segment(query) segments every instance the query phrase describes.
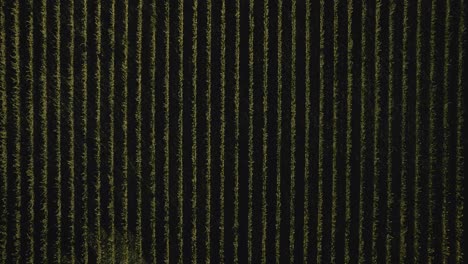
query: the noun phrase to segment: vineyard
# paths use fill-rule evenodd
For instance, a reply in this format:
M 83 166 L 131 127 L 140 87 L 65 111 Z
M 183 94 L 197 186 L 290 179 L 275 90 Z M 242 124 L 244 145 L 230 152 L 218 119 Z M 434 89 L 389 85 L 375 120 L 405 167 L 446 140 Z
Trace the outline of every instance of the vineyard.
M 467 86 L 468 0 L 203 0 L 0 0 L 0 263 L 14 263 L 464 263 L 465 94 Z

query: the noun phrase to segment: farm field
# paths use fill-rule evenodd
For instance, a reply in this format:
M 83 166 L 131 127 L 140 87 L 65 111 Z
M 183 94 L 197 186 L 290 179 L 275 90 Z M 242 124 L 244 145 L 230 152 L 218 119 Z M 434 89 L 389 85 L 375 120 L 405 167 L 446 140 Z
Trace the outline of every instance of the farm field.
M 0 264 L 7 263 L 464 263 L 464 238 L 465 94 L 467 86 L 468 0 L 332 0 L 105 0 L 0 0 Z

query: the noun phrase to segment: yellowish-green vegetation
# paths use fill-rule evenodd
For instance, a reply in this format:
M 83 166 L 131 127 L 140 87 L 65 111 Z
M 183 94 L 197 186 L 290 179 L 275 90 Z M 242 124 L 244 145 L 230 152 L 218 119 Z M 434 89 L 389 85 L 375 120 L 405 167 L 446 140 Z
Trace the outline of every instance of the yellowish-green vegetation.
M 0 263 L 404 263 L 463 263 L 465 132 L 465 113 L 467 29 L 466 0 L 316 1 L 277 0 L 219 1 L 164 1 L 14 0 L 0 2 Z

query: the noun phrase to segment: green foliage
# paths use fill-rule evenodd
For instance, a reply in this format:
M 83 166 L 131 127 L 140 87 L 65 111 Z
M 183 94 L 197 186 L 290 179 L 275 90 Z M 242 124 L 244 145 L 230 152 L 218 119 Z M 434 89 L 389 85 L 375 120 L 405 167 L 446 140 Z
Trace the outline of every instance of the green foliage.
M 240 260 L 238 259 L 239 241 L 239 195 L 240 197 L 239 188 L 239 179 L 240 175 L 239 170 L 239 145 L 240 123 L 240 64 L 240 1 L 236 1 L 235 8 L 235 29 L 236 33 L 235 44 L 235 64 L 235 91 L 234 95 L 235 115 L 235 133 L 234 162 L 234 221 L 233 225 L 234 237 L 233 241 L 234 247 L 234 262 L 236 263 Z
M 219 253 L 220 263 L 223 264 L 225 263 L 225 256 L 224 252 L 225 242 L 225 227 L 224 223 L 225 219 L 225 162 L 226 155 L 225 150 L 226 124 L 226 56 L 226 2 L 227 1 L 223 0 L 221 4 L 221 23 L 220 27 L 221 35 L 220 45 L 221 53 L 221 70 L 220 68 L 221 84 L 220 90 L 221 98 L 221 105 L 220 109 L 221 113 L 220 121 L 221 119 L 220 134 L 220 165 L 219 163 L 220 171 L 220 211 L 220 238 Z
M 290 210 L 289 245 L 290 263 L 294 263 L 295 249 L 296 232 L 295 227 L 295 212 L 294 208 L 296 207 L 296 141 L 297 138 L 296 133 L 296 112 L 297 108 L 296 97 L 296 85 L 297 87 L 296 78 L 296 30 L 297 32 L 296 23 L 296 0 L 292 0 L 291 7 L 291 38 L 292 42 L 291 49 L 291 79 L 290 86 L 291 100 L 290 104 L 291 112 L 290 120 L 291 129 L 290 142 L 291 146 L 290 159 L 290 173 L 291 177 L 290 182 L 290 199 L 289 204 Z
M 311 190 L 307 187 L 311 185 L 310 164 L 311 164 L 310 157 L 311 159 L 310 147 L 310 137 L 309 137 L 311 129 L 310 119 L 311 109 L 311 78 L 310 74 L 306 74 L 305 85 L 305 151 L 304 156 L 305 160 L 304 181 L 304 202 L 304 236 L 303 243 L 304 261 L 306 264 L 309 260 L 310 234 L 309 226 L 311 221 L 310 194 Z M 310 72 L 311 62 L 311 27 L 310 23 L 311 19 L 311 1 L 307 0 L 305 3 L 306 12 L 305 25 L 305 71 L 306 73 Z
M 184 53 L 183 30 L 184 24 L 183 1 L 179 0 L 177 3 L 178 24 L 177 31 L 178 62 L 178 71 L 177 88 L 178 86 L 177 95 L 178 114 L 177 116 L 178 122 L 176 139 L 177 137 L 177 166 L 178 164 L 177 173 L 178 178 L 177 181 L 177 223 L 177 241 L 178 247 L 177 249 L 178 263 L 183 263 L 184 259 L 183 248 L 184 243 L 183 236 L 183 220 L 184 218 L 183 213 L 184 191 L 183 192 L 184 184 L 184 173 L 183 169 L 184 165 L 183 154 L 183 123 L 184 85 Z
M 282 75 L 282 47 L 283 49 L 282 40 L 282 0 L 278 0 L 277 5 L 278 9 L 277 24 L 278 27 L 277 32 L 277 41 L 278 45 L 277 58 L 277 104 L 277 130 L 276 137 L 277 141 L 276 166 L 277 175 L 276 186 L 276 197 L 275 220 L 275 247 L 276 263 L 280 263 L 281 250 L 280 246 L 281 236 L 281 203 L 282 199 L 281 186 L 281 162 L 277 162 L 282 160 L 282 135 L 283 137 L 282 128 L 282 99 L 283 93 L 282 88 L 283 84 Z
M 248 44 L 249 50 L 248 55 L 248 70 L 249 74 L 248 91 L 248 135 L 248 229 L 247 233 L 248 238 L 247 242 L 248 254 L 248 262 L 252 264 L 253 246 L 252 248 L 253 216 L 253 189 L 254 165 L 253 136 L 254 122 L 253 124 L 254 116 L 254 98 L 253 94 L 255 89 L 254 84 L 254 12 L 254 0 L 249 0 L 248 8 L 248 19 L 249 23 L 248 34 Z
M 93 72 L 90 83 L 88 91 L 88 113 L 89 121 L 87 124 L 90 129 L 89 133 L 87 137 L 91 137 L 89 143 L 90 149 L 88 163 L 88 169 L 87 173 L 88 181 L 82 184 L 88 184 L 89 197 L 88 200 L 88 213 L 89 233 L 95 235 L 87 239 L 89 244 L 94 245 L 95 252 L 89 260 L 96 263 L 100 263 L 102 258 L 100 234 L 101 232 L 101 159 L 102 153 L 101 142 L 101 95 L 102 85 L 101 66 L 102 62 L 101 58 L 102 54 L 101 9 L 101 3 L 98 1 L 93 3 L 91 11 L 92 13 L 91 24 L 88 28 L 93 34 L 88 41 L 92 48 L 89 49 L 88 55 L 94 63 L 89 67 Z M 80 262 L 86 262 L 84 256 Z
M 456 235 L 455 258 L 457 262 L 462 263 L 464 260 L 463 239 L 464 227 L 463 223 L 464 201 L 464 178 L 465 146 L 463 142 L 465 131 L 465 113 L 464 102 L 465 98 L 463 90 L 466 90 L 467 81 L 466 74 L 466 47 L 468 40 L 468 36 L 467 15 L 468 9 L 466 6 L 466 0 L 460 2 L 460 17 L 458 33 L 458 68 L 457 99 L 457 121 L 456 168 Z
M 410 36 L 409 18 L 410 14 L 409 7 L 409 3 L 405 1 L 403 11 L 404 16 L 403 23 L 403 46 L 402 57 L 403 63 L 402 68 L 402 96 L 401 131 L 401 154 L 402 158 L 401 163 L 401 184 L 400 225 L 400 257 L 399 261 L 403 263 L 409 260 L 410 241 L 409 240 L 411 235 L 409 231 L 409 219 L 411 214 L 409 206 L 409 197 L 412 192 L 410 189 L 410 181 L 412 181 L 410 163 L 410 141 L 411 139 L 408 134 L 411 129 L 410 118 L 411 115 L 409 106 L 410 94 L 410 89 L 409 66 L 411 63 L 409 55 L 410 49 L 410 44 L 409 40 Z
M 108 11 L 106 17 L 103 13 L 102 29 L 107 26 L 108 30 L 103 30 L 102 43 L 102 53 L 109 55 L 104 58 L 102 63 L 103 79 L 103 101 L 101 115 L 102 125 L 100 133 L 102 134 L 102 171 L 101 173 L 103 189 L 107 190 L 107 195 L 103 196 L 101 203 L 103 209 L 101 213 L 103 220 L 101 224 L 108 232 L 104 239 L 101 240 L 105 248 L 102 251 L 102 262 L 115 259 L 115 201 L 114 197 L 115 193 L 115 161 L 115 134 L 114 130 L 115 122 L 115 53 L 115 1 L 111 1 L 106 1 L 101 8 Z
M 137 263 L 286 262 L 463 263 L 464 155 L 467 22 L 466 0 L 370 1 L 253 0 L 245 1 L 158 1 L 18 0 L 0 2 L 0 263 Z
M 206 216 L 204 228 L 204 231 L 206 235 L 205 244 L 206 256 L 205 263 L 211 263 L 211 201 L 212 197 L 211 192 L 212 173 L 211 154 L 211 135 L 212 131 L 211 124 L 212 113 L 211 98 L 212 84 L 211 67 L 212 61 L 211 56 L 212 40 L 211 36 L 212 32 L 212 4 L 211 0 L 207 0 L 206 5 L 207 5 L 206 18 L 206 48 L 205 52 L 206 62 L 206 81 L 205 94 L 207 109 L 205 117 L 206 119 L 206 133 L 205 137 L 206 153 L 206 159 L 205 163 L 206 169 L 206 180 L 205 178 L 206 186 Z
M 355 86 L 355 80 L 360 77 L 354 75 L 354 71 L 358 66 L 356 62 L 356 57 L 353 51 L 355 48 L 355 43 L 354 38 L 356 34 L 353 28 L 354 24 L 353 18 L 359 11 L 354 8 L 355 1 L 349 1 L 347 9 L 348 9 L 347 26 L 348 35 L 347 52 L 347 93 L 346 104 L 347 104 L 346 115 L 346 171 L 345 175 L 346 179 L 345 187 L 346 191 L 345 204 L 346 209 L 345 216 L 345 243 L 344 247 L 345 263 L 349 263 L 351 261 L 352 247 L 355 246 L 351 244 L 351 228 L 352 214 L 351 210 L 352 198 L 352 192 L 351 188 L 352 178 L 352 169 L 355 169 L 353 165 L 353 154 L 357 151 L 356 142 L 353 142 L 353 133 L 355 133 L 353 126 L 354 120 L 353 113 L 359 106 L 354 104 L 353 97 L 357 92 L 353 89 Z
M 7 239 L 10 240 L 10 244 L 7 243 L 7 260 L 14 262 L 20 262 L 21 244 L 20 238 L 21 232 L 21 164 L 21 119 L 20 96 L 20 82 L 21 78 L 20 65 L 20 26 L 19 1 L 14 1 L 8 8 L 4 8 L 4 12 L 8 11 L 11 17 L 12 27 L 8 29 L 6 36 L 10 36 L 11 47 L 10 54 L 10 58 L 7 65 L 11 70 L 12 74 L 10 77 L 11 86 L 7 91 L 7 110 L 8 114 L 7 137 L 8 139 L 7 152 L 10 156 L 7 158 L 11 165 L 7 175 L 11 175 L 12 179 L 8 184 L 7 192 L 11 195 L 7 201 L 8 212 L 7 213 L 8 220 Z
M 267 144 L 268 136 L 268 116 L 267 118 L 268 110 L 268 50 L 269 40 L 268 23 L 269 25 L 268 1 L 265 1 L 263 7 L 263 19 L 264 23 L 263 28 L 263 73 L 263 101 L 262 99 L 263 107 L 263 111 L 262 113 L 263 117 L 262 138 L 262 237 L 261 241 L 262 245 L 262 254 L 261 258 L 262 263 L 266 263 L 266 259 L 267 229 L 267 194 L 268 160 L 268 148 Z M 226 122 L 223 118 L 222 123 Z
M 22 75 L 25 77 L 21 79 L 22 85 L 26 91 L 20 95 L 22 100 L 20 110 L 22 115 L 21 118 L 22 136 L 21 140 L 22 144 L 21 149 L 21 176 L 22 178 L 21 187 L 24 191 L 21 194 L 23 200 L 22 204 L 21 221 L 23 225 L 21 228 L 21 250 L 23 254 L 23 263 L 33 263 L 34 257 L 34 239 L 33 235 L 34 212 L 33 208 L 34 204 L 34 173 L 33 168 L 34 159 L 33 155 L 34 151 L 33 141 L 34 133 L 34 118 L 33 111 L 34 109 L 33 94 L 34 75 L 33 62 L 34 57 L 33 52 L 34 39 L 33 41 L 33 1 L 29 1 L 25 4 L 24 13 L 19 13 L 27 18 L 22 21 L 27 33 L 24 35 L 20 36 L 20 40 L 27 43 L 26 51 L 23 55 Z M 40 77 L 40 87 L 44 95 L 46 90 L 45 75 L 42 73 Z M 41 114 L 41 119 L 46 121 L 45 110 Z
M 6 262 L 7 253 L 6 249 L 7 235 L 7 164 L 7 102 L 6 79 L 6 37 L 5 18 L 4 13 L 5 3 L 3 0 L 0 6 L 0 262 Z
M 68 104 L 62 112 L 62 103 L 61 95 L 62 91 L 61 56 L 61 10 L 60 1 L 53 2 L 53 10 L 52 14 L 47 14 L 47 5 L 46 1 L 41 1 L 41 33 L 40 44 L 43 51 L 40 59 L 41 65 L 39 86 L 41 90 L 40 111 L 40 143 L 37 153 L 40 153 L 40 159 L 41 169 L 39 170 L 38 185 L 40 190 L 37 196 L 37 200 L 41 209 L 36 217 L 41 223 L 39 232 L 39 247 L 38 258 L 39 262 L 46 262 L 49 258 L 52 263 L 61 263 L 62 207 L 61 201 L 62 183 L 62 169 L 61 136 L 62 128 L 61 115 L 68 110 L 69 116 L 73 113 Z M 50 33 L 48 36 L 47 23 L 47 16 L 51 16 L 53 21 Z M 52 132 L 52 137 L 48 140 L 47 126 L 53 127 Z M 47 231 L 49 226 L 54 227 L 49 233 L 52 241 L 49 241 Z M 53 63 L 49 65 L 46 60 L 53 57 Z M 49 36 L 52 41 L 49 47 L 47 42 Z M 48 93 L 52 99 L 49 104 L 47 99 Z M 47 154 L 49 151 L 53 153 L 50 160 Z M 49 180 L 47 176 L 48 172 L 53 175 Z M 48 185 L 52 186 L 52 191 L 48 192 Z M 51 113 L 52 118 L 48 118 L 49 108 Z M 50 196 L 51 206 L 48 208 L 48 202 Z M 67 126 L 66 133 L 73 126 Z M 66 124 L 74 119 L 68 118 Z M 47 76 L 52 76 L 49 83 Z M 50 250 L 48 255 L 47 249 L 48 245 Z M 48 167 L 49 162 L 53 165 Z M 50 144 L 53 148 L 48 148 Z M 74 97 L 67 97 L 70 99 Z
M 164 236 L 164 262 L 169 263 L 170 258 L 169 237 L 170 239 L 169 214 L 169 201 L 170 197 L 169 190 L 169 177 L 170 173 L 169 166 L 170 163 L 169 158 L 170 128 L 169 130 L 170 114 L 170 108 L 169 104 L 170 92 L 170 85 L 169 81 L 170 67 L 169 63 L 170 59 L 170 28 L 169 9 L 170 5 L 169 2 L 164 2 L 164 32 L 165 50 L 164 87 L 164 133 L 163 137 L 164 145 L 164 159 L 163 172 L 164 178 L 163 182 L 164 188 Z
M 198 40 L 197 30 L 198 22 L 198 0 L 194 0 L 192 8 L 192 33 L 193 31 L 192 40 L 192 59 L 191 63 L 192 69 L 191 83 L 192 87 L 192 92 L 191 105 L 192 103 L 191 116 L 192 121 L 191 132 L 192 145 L 191 147 L 192 179 L 191 210 L 192 215 L 191 228 L 191 262 L 196 264 L 197 260 L 197 196 L 198 198 L 197 189 L 198 174 L 197 165 L 198 160 L 197 156 L 197 84 L 197 60 L 198 56 L 197 52 Z
M 370 56 L 372 56 L 372 44 L 371 40 L 373 28 L 371 26 L 369 14 L 370 10 L 369 2 L 363 2 L 362 11 L 361 27 L 362 31 L 361 36 L 361 76 L 360 99 L 361 103 L 360 128 L 360 187 L 359 244 L 359 252 L 363 252 L 359 256 L 359 262 L 371 261 L 372 240 L 369 241 L 369 237 L 372 238 L 372 222 L 368 220 L 372 217 L 372 200 L 369 199 L 372 188 L 370 188 L 372 182 L 371 180 L 374 173 L 373 168 L 373 158 L 371 154 L 373 149 L 371 134 L 373 106 L 373 100 L 372 93 L 374 82 L 373 84 L 372 68 Z

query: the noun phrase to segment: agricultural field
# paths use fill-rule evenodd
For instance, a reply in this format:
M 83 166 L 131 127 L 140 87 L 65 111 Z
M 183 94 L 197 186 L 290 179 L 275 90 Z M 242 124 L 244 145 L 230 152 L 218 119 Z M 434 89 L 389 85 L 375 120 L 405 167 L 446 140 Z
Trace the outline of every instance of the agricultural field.
M 468 0 L 203 0 L 0 0 L 0 263 L 405 263 L 464 263 L 464 238 L 465 94 L 467 86 Z

